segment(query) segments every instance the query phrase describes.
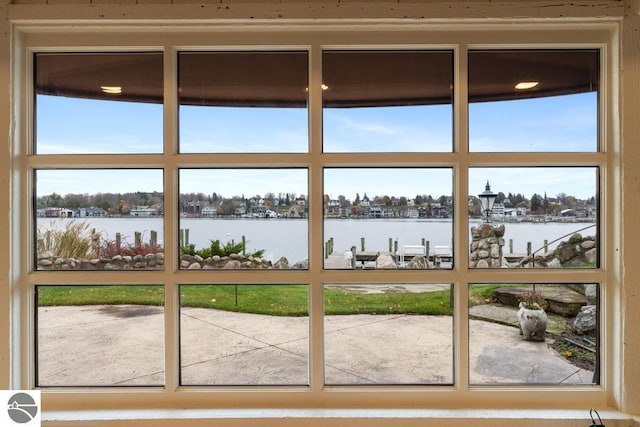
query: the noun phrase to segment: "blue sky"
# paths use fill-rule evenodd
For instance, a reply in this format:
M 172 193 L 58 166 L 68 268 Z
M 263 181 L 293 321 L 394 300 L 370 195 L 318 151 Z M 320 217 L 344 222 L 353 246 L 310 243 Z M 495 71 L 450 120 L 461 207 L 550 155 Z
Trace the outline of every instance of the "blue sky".
M 597 144 L 597 93 L 582 94 L 516 101 L 471 104 L 469 108 L 470 151 L 595 151 Z M 37 151 L 42 154 L 105 153 L 157 153 L 162 151 L 162 106 L 153 104 L 87 100 L 48 96 L 37 96 Z M 452 132 L 452 107 L 432 106 L 327 109 L 323 112 L 325 152 L 411 152 L 415 151 L 446 152 L 451 150 Z M 182 152 L 273 152 L 271 146 L 278 146 L 280 152 L 304 152 L 307 147 L 307 110 L 300 108 L 241 108 L 183 107 L 180 111 L 180 142 Z M 346 170 L 330 169 L 325 174 L 325 193 L 335 197 L 341 194 L 351 199 L 357 194 L 406 196 L 411 198 L 417 194 L 448 195 L 452 193 L 452 175 L 449 169 L 384 169 Z M 494 191 L 521 193 L 528 197 L 535 193 L 554 196 L 561 192 L 584 199 L 595 195 L 595 168 L 495 169 L 474 169 L 469 170 L 470 181 L 469 194 L 478 194 L 484 190 L 484 185 L 488 179 Z M 307 194 L 307 179 L 305 170 L 202 171 L 186 171 L 181 174 L 181 192 L 219 193 L 225 196 L 263 194 L 267 192 Z M 162 175 L 160 171 L 109 170 L 105 171 L 40 171 L 38 175 L 38 195 L 51 194 L 144 191 L 162 191 Z

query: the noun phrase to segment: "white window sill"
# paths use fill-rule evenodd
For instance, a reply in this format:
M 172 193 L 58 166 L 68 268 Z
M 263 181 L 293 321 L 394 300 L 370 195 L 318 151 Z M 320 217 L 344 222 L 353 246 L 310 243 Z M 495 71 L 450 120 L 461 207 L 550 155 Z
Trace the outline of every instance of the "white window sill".
M 179 426 L 184 427 L 199 426 L 267 426 L 287 427 L 310 426 L 317 427 L 328 426 L 371 427 L 382 426 L 415 427 L 417 422 L 421 425 L 435 425 L 445 427 L 473 426 L 500 427 L 538 426 L 551 427 L 590 427 L 589 409 L 579 410 L 502 410 L 462 409 L 443 410 L 431 409 L 191 409 L 187 410 L 175 409 L 166 410 L 52 411 L 44 411 L 42 415 L 42 425 L 47 427 L 68 426 Z M 640 419 L 614 410 L 598 410 L 604 424 L 608 427 L 640 427 Z

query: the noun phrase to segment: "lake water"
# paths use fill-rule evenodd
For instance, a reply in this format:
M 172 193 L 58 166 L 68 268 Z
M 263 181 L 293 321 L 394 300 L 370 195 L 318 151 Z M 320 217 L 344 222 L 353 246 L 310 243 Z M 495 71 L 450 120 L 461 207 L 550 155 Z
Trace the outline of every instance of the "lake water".
M 246 238 L 248 251 L 266 249 L 265 256 L 274 261 L 284 255 L 292 264 L 308 257 L 308 221 L 300 219 L 228 219 L 180 218 L 180 229 L 189 229 L 189 242 L 200 248 L 209 246 L 211 240 L 232 241 L 239 242 L 244 234 Z M 361 247 L 361 238 L 365 237 L 365 251 L 388 251 L 390 238 L 398 241 L 398 247 L 420 244 L 423 238 L 428 241 L 432 251 L 435 246 L 452 246 L 452 220 L 424 219 L 327 219 L 325 223 L 324 236 L 325 241 L 333 237 L 335 250 L 344 250 L 355 246 L 359 251 Z M 558 244 L 550 242 L 592 224 L 578 223 L 522 223 L 505 223 L 505 252 L 509 252 L 509 240 L 513 238 L 513 252 L 526 254 L 527 242 L 531 242 L 534 251 L 543 246 L 545 238 L 550 243 L 549 247 L 553 248 Z M 122 240 L 132 244 L 135 232 L 141 232 L 143 241 L 149 242 L 152 230 L 157 231 L 159 243 L 163 242 L 163 218 L 82 218 L 106 239 L 114 240 L 117 232 L 121 233 Z M 57 220 L 49 218 L 38 218 L 38 227 L 46 228 L 57 227 L 69 220 Z M 582 235 L 595 235 L 596 226 L 583 231 Z M 471 225 L 478 225 L 477 221 Z

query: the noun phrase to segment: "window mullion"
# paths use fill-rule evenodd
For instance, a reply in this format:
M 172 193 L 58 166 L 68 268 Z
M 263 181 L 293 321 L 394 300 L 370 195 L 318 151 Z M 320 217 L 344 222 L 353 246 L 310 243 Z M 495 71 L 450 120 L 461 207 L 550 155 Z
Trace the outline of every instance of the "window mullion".
M 179 323 L 180 310 L 179 295 L 179 277 L 175 274 L 179 271 L 177 266 L 179 249 L 178 238 L 178 169 L 175 161 L 178 157 L 178 139 L 177 64 L 177 55 L 174 49 L 167 47 L 164 53 L 164 147 L 163 151 L 164 163 L 164 205 L 165 267 L 164 271 L 165 305 L 165 337 L 164 341 L 165 349 L 165 384 L 167 390 L 174 391 L 179 385 Z
M 309 133 L 310 137 L 309 146 L 311 157 L 309 176 L 309 217 L 310 237 L 309 241 L 310 305 L 310 353 L 310 382 L 313 392 L 321 392 L 324 381 L 324 331 L 322 266 L 324 261 L 323 256 L 323 203 L 323 172 L 322 137 L 322 51 L 319 45 L 315 45 L 310 49 L 309 62 Z
M 454 197 L 456 209 L 454 216 L 454 257 L 457 261 L 454 266 L 458 279 L 454 284 L 454 346 L 457 350 L 454 357 L 455 383 L 462 392 L 468 390 L 469 380 L 469 341 L 468 298 L 469 292 L 468 268 L 469 226 L 467 204 L 462 202 L 468 200 L 468 148 L 469 144 L 468 119 L 468 86 L 467 49 L 466 45 L 461 45 L 455 50 L 454 63 L 454 85 L 456 89 L 454 95 L 454 154 L 458 156 L 458 161 L 454 171 Z

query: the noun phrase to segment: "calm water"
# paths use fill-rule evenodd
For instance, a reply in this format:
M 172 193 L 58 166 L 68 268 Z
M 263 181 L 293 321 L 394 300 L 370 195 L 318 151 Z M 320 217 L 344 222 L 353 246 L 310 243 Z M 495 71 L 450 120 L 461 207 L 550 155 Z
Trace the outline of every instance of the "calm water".
M 283 219 L 217 219 L 181 218 L 180 229 L 189 229 L 189 243 L 195 244 L 197 248 L 208 246 L 211 240 L 232 241 L 238 242 L 246 235 L 248 251 L 265 249 L 267 257 L 275 261 L 285 255 L 291 264 L 308 257 L 308 224 L 307 220 Z M 334 250 L 344 250 L 355 246 L 360 250 L 361 238 L 365 237 L 365 251 L 386 251 L 389 247 L 389 239 L 397 240 L 399 246 L 420 244 L 423 238 L 428 241 L 432 250 L 436 246 L 452 246 L 452 220 L 416 219 L 394 220 L 388 219 L 364 220 L 330 219 L 325 221 L 324 239 L 334 238 Z M 509 239 L 513 239 L 513 250 L 517 253 L 526 253 L 527 242 L 532 242 L 533 251 L 542 247 L 546 238 L 550 243 L 550 247 L 557 246 L 550 241 L 590 225 L 581 223 L 507 223 L 505 235 L 505 252 L 509 252 Z M 121 233 L 122 240 L 133 244 L 135 232 L 141 232 L 143 241 L 149 241 L 152 229 L 157 231 L 160 244 L 164 241 L 162 225 L 163 218 L 83 218 L 82 220 L 89 222 L 104 238 L 114 240 L 117 232 Z M 69 220 L 55 220 L 48 218 L 38 218 L 38 226 L 46 228 L 57 227 Z M 595 235 L 595 227 L 582 231 L 582 235 Z

